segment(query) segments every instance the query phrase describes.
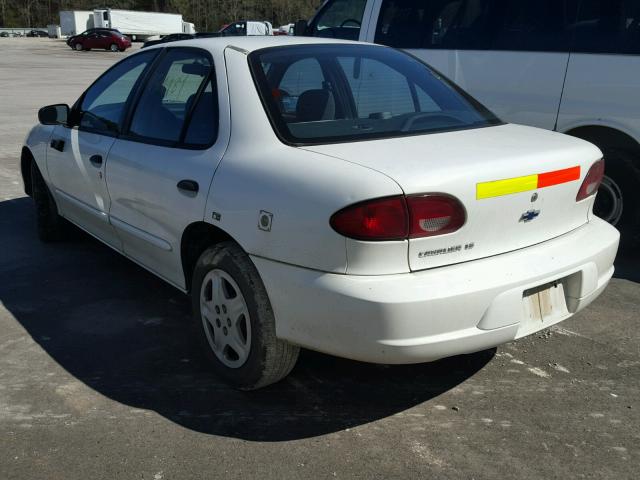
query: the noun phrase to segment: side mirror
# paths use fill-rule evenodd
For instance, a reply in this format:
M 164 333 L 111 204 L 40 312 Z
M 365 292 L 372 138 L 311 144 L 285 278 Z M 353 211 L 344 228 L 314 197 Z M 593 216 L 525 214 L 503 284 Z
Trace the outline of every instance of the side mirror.
M 296 21 L 294 25 L 294 35 L 297 36 L 305 36 L 307 33 L 307 28 L 308 24 L 306 20 L 302 19 L 297 21 Z
M 62 125 L 67 123 L 69 115 L 69 106 L 65 104 L 57 104 L 55 105 L 45 106 L 39 110 L 38 115 L 39 122 L 44 125 Z

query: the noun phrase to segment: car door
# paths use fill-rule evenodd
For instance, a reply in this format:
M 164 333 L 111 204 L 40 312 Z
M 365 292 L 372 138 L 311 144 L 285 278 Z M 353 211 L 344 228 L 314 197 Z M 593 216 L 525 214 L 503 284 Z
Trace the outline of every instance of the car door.
M 121 249 L 121 243 L 108 218 L 110 200 L 105 177 L 105 171 L 107 156 L 121 128 L 127 103 L 143 73 L 157 53 L 149 51 L 128 58 L 119 63 L 98 79 L 83 95 L 72 111 L 71 125 L 55 127 L 47 154 L 47 167 L 52 184 L 55 197 L 61 214 L 87 231 L 117 249 Z
M 189 224 L 203 220 L 208 192 L 216 168 L 223 155 L 228 139 L 228 120 L 220 123 L 218 111 L 228 113 L 228 100 L 217 92 L 227 92 L 224 76 L 214 71 L 212 57 L 205 50 L 183 47 L 168 47 L 154 69 L 142 90 L 131 117 L 127 133 L 116 141 L 108 156 L 107 181 L 112 201 L 110 211 L 111 221 L 123 241 L 123 247 L 126 255 L 180 288 L 186 287 L 181 260 L 181 236 Z
M 98 43 L 99 36 L 99 32 L 93 32 L 89 34 L 88 34 L 83 43 L 83 47 L 86 49 L 99 48 Z
M 105 49 L 109 47 L 112 42 L 110 33 L 105 31 L 97 32 L 96 37 L 94 41 L 94 48 L 101 49 Z

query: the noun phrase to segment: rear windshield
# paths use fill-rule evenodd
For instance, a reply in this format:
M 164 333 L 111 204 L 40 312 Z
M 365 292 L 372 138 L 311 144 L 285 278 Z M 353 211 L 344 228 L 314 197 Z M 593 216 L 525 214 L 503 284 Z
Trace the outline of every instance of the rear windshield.
M 338 45 L 304 45 L 267 48 L 250 53 L 249 60 L 252 72 L 264 105 L 276 132 L 283 141 L 293 144 L 317 144 L 412 135 L 475 128 L 501 124 L 499 119 L 476 101 L 426 65 L 408 54 L 386 47 L 342 44 Z

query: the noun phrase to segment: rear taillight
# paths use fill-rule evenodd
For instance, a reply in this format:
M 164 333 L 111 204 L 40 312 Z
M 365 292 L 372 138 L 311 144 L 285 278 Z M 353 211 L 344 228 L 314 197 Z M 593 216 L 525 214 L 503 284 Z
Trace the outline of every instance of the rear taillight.
M 604 176 L 605 166 L 604 158 L 593 164 L 589 170 L 580 188 L 575 201 L 580 201 L 596 194 Z
M 406 197 L 401 196 L 382 198 L 358 203 L 340 210 L 331 217 L 330 223 L 333 229 L 340 234 L 353 239 L 369 241 L 384 241 L 401 240 L 434 236 L 454 232 L 464 225 L 466 218 L 465 209 L 459 201 L 452 196 L 437 194 L 428 194 L 424 195 Z
M 407 201 L 410 219 L 410 225 L 409 238 L 419 238 L 447 234 L 456 231 L 462 227 L 466 220 L 466 213 L 464 208 L 460 201 L 453 197 L 447 195 L 433 194 L 407 197 Z
M 406 238 L 408 229 L 407 212 L 404 196 L 396 196 L 366 201 L 345 208 L 337 212 L 331 217 L 330 224 L 334 230 L 344 236 L 360 240 L 374 241 L 395 240 Z

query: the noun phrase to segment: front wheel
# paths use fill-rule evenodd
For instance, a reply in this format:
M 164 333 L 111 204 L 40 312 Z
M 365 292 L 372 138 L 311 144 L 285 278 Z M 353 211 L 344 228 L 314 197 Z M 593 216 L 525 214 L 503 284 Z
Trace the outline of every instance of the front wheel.
M 119 47 L 114 43 L 110 45 L 109 50 L 112 52 L 117 52 L 119 51 Z
M 618 228 L 621 232 L 621 244 L 626 247 L 640 244 L 640 166 L 632 155 L 624 151 L 612 149 L 603 149 L 606 164 L 605 169 L 605 176 L 598 192 L 594 206 L 594 213 Z
M 83 49 L 83 45 L 80 43 L 76 43 L 74 47 L 76 51 L 82 51 Z
M 235 242 L 222 242 L 206 250 L 199 258 L 194 271 L 192 285 L 192 304 L 196 329 L 206 356 L 214 370 L 228 382 L 242 390 L 254 390 L 276 382 L 288 375 L 295 365 L 299 354 L 299 348 L 277 338 L 275 332 L 275 319 L 265 288 L 253 263 Z
M 50 242 L 60 240 L 63 235 L 64 224 L 64 220 L 58 213 L 56 204 L 35 162 L 31 161 L 32 196 L 34 201 L 36 213 L 36 221 L 38 236 L 42 242 Z

